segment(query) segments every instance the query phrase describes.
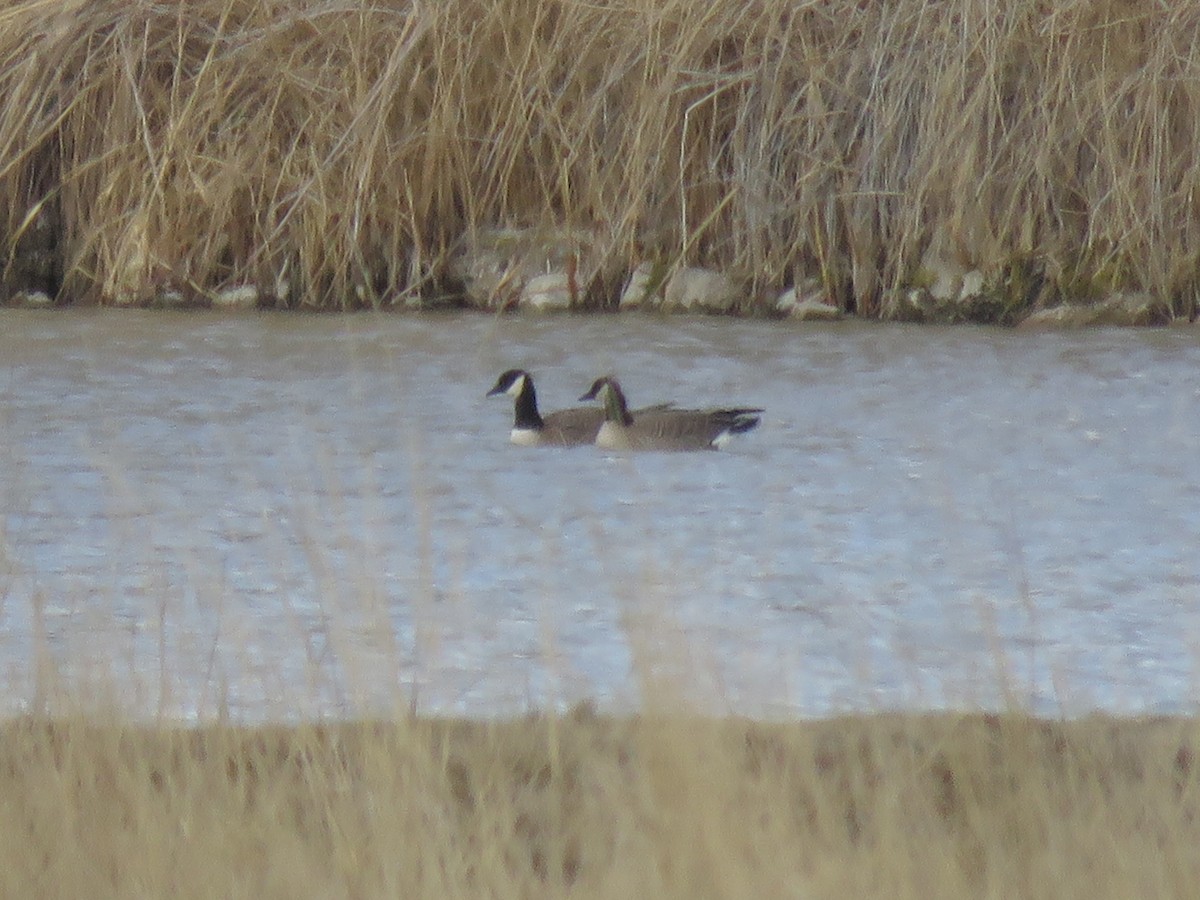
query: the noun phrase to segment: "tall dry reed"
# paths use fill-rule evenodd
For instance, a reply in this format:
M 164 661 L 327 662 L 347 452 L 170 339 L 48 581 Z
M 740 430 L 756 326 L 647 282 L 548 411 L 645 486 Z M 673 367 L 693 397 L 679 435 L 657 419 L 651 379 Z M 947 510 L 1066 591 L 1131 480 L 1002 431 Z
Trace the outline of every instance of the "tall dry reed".
M 1019 716 L 896 716 L 781 725 L 669 715 L 616 720 L 580 713 L 499 723 L 426 720 L 246 728 L 215 724 L 189 729 L 67 719 L 11 721 L 0 728 L 0 890 L 5 896 L 368 897 L 951 898 L 1191 898 L 1200 890 L 1200 781 L 1195 764 L 1196 724 L 1179 720 L 1126 722 L 1098 719 L 1056 725 Z
M 0 232 L 10 253 L 37 220 L 51 221 L 64 297 L 136 302 L 168 287 L 200 294 L 247 280 L 305 305 L 366 306 L 439 287 L 452 243 L 473 226 L 510 223 L 589 230 L 618 270 L 641 260 L 714 264 L 744 277 L 761 293 L 815 274 L 841 305 L 874 312 L 883 289 L 912 279 L 928 247 L 990 273 L 1010 273 L 1021 303 L 1046 290 L 1078 296 L 1116 289 L 1148 289 L 1184 313 L 1195 306 L 1200 240 L 1200 4 L 1102 0 L 817 0 L 777 2 L 662 0 L 199 0 L 183 3 L 113 0 L 25 0 L 0 10 Z

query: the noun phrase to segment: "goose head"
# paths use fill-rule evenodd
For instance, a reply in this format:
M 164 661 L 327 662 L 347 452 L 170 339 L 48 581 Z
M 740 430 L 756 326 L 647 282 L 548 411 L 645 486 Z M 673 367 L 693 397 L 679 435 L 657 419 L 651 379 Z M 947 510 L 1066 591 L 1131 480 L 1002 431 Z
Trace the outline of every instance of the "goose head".
M 506 395 L 516 398 L 522 394 L 530 380 L 527 371 L 520 369 L 511 369 L 502 373 L 486 396 L 493 396 Z
M 594 381 L 589 391 L 579 398 L 582 401 L 599 400 L 604 408 L 607 421 L 620 423 L 627 426 L 633 423 L 633 419 L 628 410 L 627 402 L 619 383 L 614 376 L 602 376 Z

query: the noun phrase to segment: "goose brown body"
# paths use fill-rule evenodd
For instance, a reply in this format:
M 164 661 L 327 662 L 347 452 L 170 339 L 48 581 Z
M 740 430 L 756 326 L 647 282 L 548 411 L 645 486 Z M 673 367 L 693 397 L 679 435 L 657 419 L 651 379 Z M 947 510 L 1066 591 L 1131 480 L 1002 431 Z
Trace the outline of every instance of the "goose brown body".
M 760 423 L 761 408 L 658 409 L 630 412 L 623 391 L 615 377 L 605 376 L 597 379 L 581 400 L 599 400 L 603 406 L 604 421 L 597 431 L 595 442 L 598 447 L 615 450 L 686 450 L 719 449 L 732 436 L 752 430 Z
M 510 437 L 512 443 L 525 446 L 577 446 L 594 444 L 605 417 L 604 410 L 598 407 L 576 407 L 551 412 L 543 415 L 539 412 L 533 379 L 527 371 L 520 369 L 510 369 L 501 374 L 487 396 L 509 395 L 514 398 L 514 422 Z M 670 409 L 670 404 L 662 404 L 637 412 L 640 414 Z

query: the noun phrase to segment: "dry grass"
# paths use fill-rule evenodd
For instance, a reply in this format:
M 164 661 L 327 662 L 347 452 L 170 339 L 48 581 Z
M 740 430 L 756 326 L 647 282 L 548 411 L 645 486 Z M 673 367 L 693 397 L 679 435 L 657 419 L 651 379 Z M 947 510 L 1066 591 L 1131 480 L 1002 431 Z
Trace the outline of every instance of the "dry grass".
M 0 10 L 0 196 L 6 199 L 0 233 L 10 250 L 42 214 L 55 224 L 64 297 L 136 301 L 170 287 L 200 295 L 240 281 L 290 285 L 292 304 L 368 306 L 439 288 L 452 242 L 476 224 L 513 223 L 591 230 L 609 266 L 627 267 L 640 258 L 707 263 L 744 275 L 760 293 L 817 274 L 840 303 L 870 314 L 885 287 L 911 279 L 930 244 L 988 272 L 1008 274 L 1023 303 L 1060 290 L 1079 296 L 1120 288 L 1146 288 L 1188 313 L 1198 290 L 1200 146 L 1200 5 L 1132 0 L 910 0 L 771 3 L 719 0 L 699 10 L 691 0 L 392 0 L 199 0 L 183 4 L 111 0 L 24 0 Z
M 570 715 L 497 723 L 420 719 L 395 722 L 257 728 L 210 725 L 193 729 L 90 723 L 81 719 L 11 721 L 0 729 L 0 890 L 5 896 L 388 897 L 981 897 L 1111 898 L 1194 897 L 1200 887 L 1200 780 L 1194 756 L 1200 733 L 1194 720 L 1088 720 L 1057 724 L 1014 715 L 889 716 L 779 725 L 661 715 L 610 720 L 579 709 Z

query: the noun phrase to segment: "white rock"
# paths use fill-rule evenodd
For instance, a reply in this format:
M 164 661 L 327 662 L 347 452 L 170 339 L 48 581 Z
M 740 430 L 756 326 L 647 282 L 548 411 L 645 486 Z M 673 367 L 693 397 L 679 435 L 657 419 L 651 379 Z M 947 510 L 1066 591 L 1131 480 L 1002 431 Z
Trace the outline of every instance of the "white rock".
M 526 284 L 545 273 L 562 273 L 574 266 L 577 286 L 589 284 L 599 268 L 603 254 L 599 251 L 597 237 L 585 231 L 554 230 L 523 228 L 478 228 L 464 237 L 450 259 L 449 270 L 452 277 L 463 284 L 467 302 L 475 308 L 505 309 L 515 304 L 522 307 Z
M 653 292 L 656 287 L 657 275 L 655 266 L 648 262 L 641 262 L 630 274 L 629 280 L 621 295 L 618 306 L 619 310 L 630 310 L 640 308 L 644 305 L 652 305 L 655 299 Z
M 736 305 L 741 295 L 738 285 L 729 277 L 721 273 L 699 267 L 691 267 L 678 270 L 665 285 L 662 307 L 664 311 L 693 311 L 726 313 Z
M 244 309 L 253 308 L 257 305 L 259 296 L 258 288 L 254 285 L 245 284 L 226 288 L 214 294 L 212 298 L 213 308 L 234 309 Z
M 982 294 L 985 281 L 983 273 L 976 268 L 962 275 L 961 280 L 961 287 L 958 295 L 958 299 L 963 301 L 972 299 L 978 297 Z
M 799 284 L 785 290 L 778 296 L 775 305 L 776 312 L 789 317 L 804 320 L 825 320 L 842 318 L 842 313 L 837 307 L 826 303 L 826 293 L 820 279 L 814 277 L 805 279 Z
M 1050 327 L 1121 326 L 1147 326 L 1167 324 L 1171 318 L 1169 304 L 1145 292 L 1122 292 L 1092 303 L 1080 304 L 1067 303 L 1034 311 L 1019 323 L 1022 328 Z
M 187 307 L 189 304 L 183 293 L 177 289 L 173 288 L 169 288 L 159 293 L 153 304 L 164 309 L 179 309 Z
M 935 300 L 941 302 L 953 299 L 959 296 L 963 283 L 963 268 L 954 264 L 939 260 L 931 264 L 927 263 L 924 267 L 932 274 L 932 282 L 928 289 L 930 296 Z
M 572 296 L 569 277 L 566 272 L 553 272 L 530 278 L 526 283 L 518 299 L 518 309 L 540 312 L 552 312 L 570 310 L 572 303 Z
M 11 305 L 31 308 L 48 307 L 53 305 L 53 298 L 45 292 L 38 290 L 31 290 L 29 291 L 20 291 L 13 295 L 10 301 Z

